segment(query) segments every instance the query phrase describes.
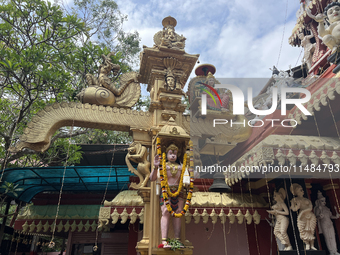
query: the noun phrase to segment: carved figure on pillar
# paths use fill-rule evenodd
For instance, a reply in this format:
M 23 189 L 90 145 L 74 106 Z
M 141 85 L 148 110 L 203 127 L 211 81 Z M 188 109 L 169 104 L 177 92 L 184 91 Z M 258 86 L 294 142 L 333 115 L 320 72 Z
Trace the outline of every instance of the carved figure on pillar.
M 276 202 L 276 204 L 272 206 L 272 210 L 267 210 L 267 212 L 275 216 L 276 217 L 276 221 L 274 229 L 274 235 L 279 239 L 281 243 L 285 245 L 284 251 L 285 250 L 292 250 L 292 247 L 289 238 L 287 234 L 287 229 L 289 225 L 289 218 L 285 216 L 290 214 L 289 213 L 287 206 L 284 202 L 284 200 L 286 197 L 286 192 L 282 187 L 278 192 L 274 191 L 273 198 Z
M 170 221 L 170 217 L 173 216 L 172 223 L 173 221 L 174 235 L 175 239 L 179 242 L 181 247 L 185 246 L 180 242 L 181 226 L 181 217 L 185 214 L 189 207 L 193 189 L 193 175 L 191 172 L 190 187 L 186 203 L 185 202 L 185 191 L 183 185 L 187 184 L 189 183 L 184 183 L 184 177 L 187 167 L 187 154 L 184 154 L 182 165 L 178 162 L 179 148 L 174 144 L 170 144 L 166 149 L 166 153 L 161 154 L 160 140 L 158 137 L 157 146 L 157 154 L 154 159 L 154 168 L 150 176 L 151 181 L 157 181 L 157 172 L 160 172 L 162 191 L 160 198 L 161 212 L 162 213 L 161 220 L 161 232 L 162 242 L 159 247 L 166 248 L 172 247 L 168 243 L 168 233 Z
M 133 142 L 128 149 L 128 152 L 125 159 L 126 163 L 128 167 L 129 171 L 135 174 L 139 177 L 140 182 L 138 184 L 133 182 L 131 183 L 130 188 L 137 189 L 142 188 L 140 187 L 145 187 L 149 179 L 150 173 L 150 163 L 147 159 L 148 155 L 147 148 L 140 143 L 138 142 Z M 134 163 L 138 163 L 137 169 L 135 169 L 132 165 L 130 161 L 133 161 Z
M 331 211 L 326 205 L 326 198 L 322 195 L 321 191 L 318 191 L 318 199 L 316 200 L 315 205 L 314 212 L 318 220 L 318 222 L 319 234 L 323 234 L 324 236 L 327 247 L 330 253 L 330 255 L 340 255 L 337 251 L 337 246 L 334 227 L 333 224 L 332 219 L 338 219 L 339 217 L 339 213 L 337 212 L 335 216 L 333 216 Z
M 176 82 L 175 77 L 171 69 L 168 69 L 167 71 L 166 78 L 166 82 L 167 90 L 168 90 L 172 91 L 176 89 Z
M 314 242 L 315 236 L 314 236 L 316 225 L 316 217 L 312 210 L 313 208 L 311 201 L 303 196 L 304 192 L 301 186 L 297 183 L 293 183 L 290 188 L 291 193 L 295 196 L 293 198 L 291 201 L 291 210 L 295 212 L 299 211 L 298 213 L 297 224 L 299 231 L 301 240 L 306 244 L 306 250 L 318 250 L 314 246 Z

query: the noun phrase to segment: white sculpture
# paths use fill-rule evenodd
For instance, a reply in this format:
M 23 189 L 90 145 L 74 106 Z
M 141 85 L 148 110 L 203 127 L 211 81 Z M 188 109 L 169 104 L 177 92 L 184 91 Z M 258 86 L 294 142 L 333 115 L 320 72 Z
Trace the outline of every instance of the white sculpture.
M 276 221 L 274 229 L 274 235 L 275 235 L 277 239 L 279 239 L 281 243 L 285 245 L 284 251 L 285 250 L 292 250 L 292 246 L 291 246 L 289 238 L 287 234 L 287 230 L 289 223 L 289 218 L 284 215 L 289 215 L 289 212 L 284 200 L 286 197 L 286 193 L 285 191 L 282 187 L 278 192 L 274 191 L 274 193 L 273 197 L 276 202 L 276 204 L 272 206 L 272 210 L 267 210 L 267 212 L 275 216 L 276 217 Z
M 326 206 L 326 199 L 319 190 L 318 192 L 318 198 L 315 203 L 315 205 L 314 212 L 318 220 L 318 223 L 319 233 L 324 235 L 325 241 L 328 249 L 330 253 L 330 255 L 340 255 L 337 251 L 337 245 L 335 236 L 335 232 L 333 224 L 332 219 L 338 219 L 339 217 L 338 211 L 334 217 L 332 214 L 331 210 L 327 207 Z
M 302 63 L 306 63 L 307 65 L 308 70 L 311 68 L 313 55 L 315 50 L 315 42 L 313 45 L 310 40 L 310 39 L 314 37 L 313 34 L 304 36 L 306 35 L 302 34 L 304 33 L 300 33 L 298 36 L 301 41 L 301 45 L 304 49 L 304 55 L 302 59 Z
M 314 241 L 315 237 L 314 234 L 316 226 L 316 217 L 312 210 L 313 208 L 311 201 L 303 196 L 304 192 L 301 186 L 297 183 L 293 183 L 290 188 L 291 193 L 295 196 L 291 201 L 291 210 L 297 212 L 299 209 L 297 221 L 297 225 L 299 230 L 301 240 L 306 244 L 306 250 L 318 250 L 314 246 Z
M 306 8 L 307 15 L 309 16 L 319 23 L 318 28 L 318 33 L 320 37 L 322 37 L 323 42 L 328 48 L 332 50 L 332 54 L 336 52 L 337 49 L 340 44 L 340 3 L 338 2 L 333 2 L 329 4 L 328 4 L 324 10 L 324 14 L 321 14 L 321 13 L 316 16 L 312 15 L 310 9 Z M 324 20 L 327 19 L 330 25 L 326 28 L 325 27 Z

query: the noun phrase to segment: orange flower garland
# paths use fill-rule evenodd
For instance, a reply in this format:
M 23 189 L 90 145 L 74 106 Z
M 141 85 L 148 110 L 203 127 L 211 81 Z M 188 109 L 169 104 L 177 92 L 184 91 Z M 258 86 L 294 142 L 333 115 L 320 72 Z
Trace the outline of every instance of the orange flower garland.
M 167 174 L 166 167 L 166 157 L 165 153 L 161 154 L 161 149 L 160 138 L 157 138 L 157 153 L 159 156 L 159 158 L 162 163 L 159 167 L 161 182 L 163 198 L 164 200 L 164 204 L 166 205 L 167 209 L 172 216 L 178 218 L 182 217 L 187 211 L 189 208 L 191 202 L 193 190 L 194 183 L 192 182 L 194 181 L 192 171 L 190 174 L 190 182 L 189 191 L 185 205 L 181 213 L 175 213 L 172 208 L 169 202 L 168 195 L 172 197 L 177 197 L 179 194 L 183 186 L 183 177 L 187 163 L 186 160 L 187 160 L 187 156 L 186 154 L 184 155 L 183 166 L 181 175 L 180 182 L 177 192 L 173 193 L 172 193 L 168 184 Z M 192 143 L 190 143 L 190 151 L 191 149 L 190 156 L 190 161 L 193 161 L 192 156 Z M 190 170 L 192 170 L 192 163 L 194 162 L 190 162 Z
M 163 176 L 165 181 L 165 185 L 167 192 L 170 197 L 177 197 L 182 189 L 183 185 L 183 177 L 185 172 L 186 166 L 186 153 L 184 156 L 184 160 L 182 168 L 182 172 L 181 173 L 179 186 L 177 192 L 173 193 L 172 193 L 168 184 L 168 181 L 166 167 L 166 157 L 164 152 L 163 154 L 163 158 L 162 167 L 164 171 L 163 172 Z

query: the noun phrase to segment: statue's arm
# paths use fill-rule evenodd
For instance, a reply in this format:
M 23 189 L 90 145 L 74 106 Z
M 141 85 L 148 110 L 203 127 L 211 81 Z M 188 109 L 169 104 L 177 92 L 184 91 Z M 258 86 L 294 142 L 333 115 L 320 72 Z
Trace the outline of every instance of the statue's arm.
M 157 179 L 157 174 L 159 163 L 160 165 L 159 155 L 156 155 L 154 159 L 154 167 L 150 175 L 150 181 L 156 181 Z
M 334 207 L 336 210 L 336 215 L 333 216 L 330 210 L 330 218 L 333 219 L 338 219 L 340 216 L 338 212 L 337 213 L 337 209 L 338 208 Z
M 309 40 L 313 38 L 315 36 L 313 35 L 312 34 L 305 37 Z
M 289 215 L 289 211 L 287 205 L 285 203 L 281 203 L 281 206 L 283 210 L 281 211 L 277 211 L 277 214 L 282 215 Z
M 330 33 L 329 29 L 325 29 L 324 23 L 322 22 L 320 22 L 318 26 L 318 34 L 322 37 L 326 36 L 327 34 L 331 34 Z

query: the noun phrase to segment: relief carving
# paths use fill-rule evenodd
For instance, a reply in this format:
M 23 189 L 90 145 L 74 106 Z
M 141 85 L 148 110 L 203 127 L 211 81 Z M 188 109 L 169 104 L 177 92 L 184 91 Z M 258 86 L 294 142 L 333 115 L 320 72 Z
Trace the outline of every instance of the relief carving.
M 114 78 L 119 74 L 120 66 L 111 62 L 111 57 L 115 53 L 110 53 L 106 56 L 102 54 L 103 63 L 99 67 L 98 74 L 98 78 L 91 74 L 86 75 L 87 82 L 89 86 L 88 88 L 82 90 L 76 97 L 83 103 L 88 103 L 92 104 L 110 106 L 131 107 L 138 101 L 141 92 L 139 82 L 138 83 L 139 74 L 135 72 L 125 73 L 120 76 L 118 89 L 116 82 L 113 82 L 109 76 L 112 71 Z

